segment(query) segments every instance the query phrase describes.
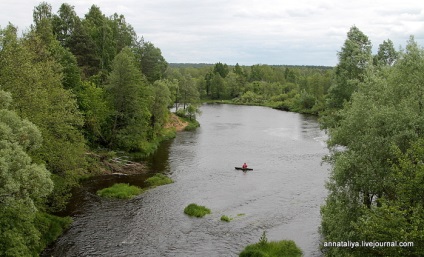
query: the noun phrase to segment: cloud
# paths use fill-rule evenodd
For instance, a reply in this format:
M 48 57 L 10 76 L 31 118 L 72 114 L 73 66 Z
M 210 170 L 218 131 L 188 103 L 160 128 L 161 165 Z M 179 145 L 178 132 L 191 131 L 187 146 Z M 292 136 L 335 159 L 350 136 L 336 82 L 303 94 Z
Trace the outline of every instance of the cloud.
M 138 0 L 123 0 L 118 3 L 114 0 L 75 0 L 69 3 L 74 6 L 78 15 L 83 18 L 92 4 L 99 6 L 103 13 L 108 16 L 116 12 L 125 16 L 128 23 L 132 25 L 138 34 L 159 47 L 168 62 L 225 62 L 229 64 L 237 63 L 248 65 L 259 63 L 270 64 L 333 65 L 337 64 L 337 51 L 340 51 L 350 27 L 355 25 L 371 39 L 375 49 L 383 40 L 390 39 L 397 45 L 405 45 L 410 35 L 414 35 L 420 45 L 424 44 L 424 2 L 412 0 L 397 1 L 369 0 L 346 1 L 328 0 L 304 0 L 290 1 L 268 0 L 214 0 L 184 0 Z M 21 28 L 29 27 L 32 21 L 32 8 L 40 3 L 34 0 L 3 0 L 0 12 L 0 25 L 4 27 L 10 20 Z M 52 2 L 54 13 L 58 10 L 60 2 Z

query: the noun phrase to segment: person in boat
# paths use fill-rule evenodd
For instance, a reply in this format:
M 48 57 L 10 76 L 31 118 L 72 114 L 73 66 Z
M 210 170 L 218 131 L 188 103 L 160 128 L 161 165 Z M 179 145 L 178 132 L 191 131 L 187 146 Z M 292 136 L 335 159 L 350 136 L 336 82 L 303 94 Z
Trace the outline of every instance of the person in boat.
M 242 166 L 242 169 L 247 169 L 248 167 L 246 163 L 245 162 Z

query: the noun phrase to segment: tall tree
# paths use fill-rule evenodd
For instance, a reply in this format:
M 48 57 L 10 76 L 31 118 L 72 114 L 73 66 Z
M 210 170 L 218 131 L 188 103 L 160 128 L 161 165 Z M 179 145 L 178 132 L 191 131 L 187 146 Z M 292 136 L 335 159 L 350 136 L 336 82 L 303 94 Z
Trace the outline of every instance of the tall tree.
M 116 47 L 116 52 L 118 53 L 125 47 L 134 47 L 136 44 L 137 40 L 137 36 L 132 26 L 126 22 L 124 15 L 118 15 L 116 12 L 114 15 L 110 17 L 110 22 Z
M 151 118 L 154 136 L 158 135 L 162 131 L 163 127 L 168 119 L 169 110 L 168 107 L 172 104 L 170 88 L 172 88 L 173 81 L 165 80 L 156 80 L 153 85 L 153 92 L 154 100 L 151 106 L 151 112 L 152 114 Z
M 53 27 L 53 31 L 57 39 L 63 47 L 68 47 L 72 46 L 70 42 L 71 38 L 75 32 L 76 24 L 81 21 L 74 10 L 74 7 L 68 4 L 64 3 L 60 7 L 57 15 L 53 15 L 52 22 Z
M 142 73 L 145 75 L 149 82 L 153 83 L 155 81 L 163 78 L 165 72 L 168 65 L 163 57 L 160 49 L 156 47 L 150 42 L 144 42 L 143 39 L 137 43 L 138 44 L 135 50 L 136 57 L 140 66 Z
M 210 94 L 212 99 L 221 99 L 225 98 L 226 94 L 226 88 L 225 81 L 218 72 L 217 74 L 214 74 L 210 83 Z
M 383 43 L 379 45 L 379 48 L 377 53 L 374 57 L 374 64 L 377 65 L 381 65 L 392 66 L 396 61 L 398 57 L 398 53 L 397 52 L 394 48 L 393 43 L 389 38 L 387 41 L 383 41 Z
M 333 85 L 330 88 L 327 100 L 327 104 L 329 108 L 338 109 L 342 108 L 345 101 L 349 101 L 353 92 L 357 91 L 358 84 L 364 80 L 364 73 L 367 67 L 372 62 L 371 47 L 371 43 L 366 35 L 361 32 L 356 26 L 352 26 L 347 34 L 347 37 L 341 50 L 338 54 L 339 62 L 335 68 L 335 73 Z
M 94 41 L 89 34 L 88 30 L 81 22 L 77 20 L 72 34 L 69 39 L 69 48 L 72 53 L 75 57 L 79 66 L 83 73 L 83 78 L 89 78 L 99 73 L 100 69 L 100 58 L 97 53 L 96 46 Z
M 148 138 L 151 114 L 149 108 L 152 101 L 152 94 L 148 85 L 143 76 L 137 67 L 134 55 L 129 48 L 125 48 L 114 58 L 112 66 L 112 70 L 108 78 L 109 84 L 107 88 L 111 98 L 113 108 L 113 112 L 110 131 L 110 145 L 128 151 L 143 151 L 143 145 Z
M 95 45 L 96 54 L 100 61 L 99 69 L 104 72 L 105 72 L 111 68 L 111 63 L 117 53 L 116 50 L 116 43 L 113 37 L 113 33 L 110 22 L 101 11 L 99 7 L 92 5 L 89 11 L 85 16 L 85 18 L 83 21 L 83 25 L 92 39 Z
M 215 74 L 219 74 L 222 78 L 224 78 L 228 75 L 229 71 L 228 65 L 226 64 L 222 64 L 221 62 L 217 62 L 219 63 L 216 63 L 213 69 L 213 71 Z

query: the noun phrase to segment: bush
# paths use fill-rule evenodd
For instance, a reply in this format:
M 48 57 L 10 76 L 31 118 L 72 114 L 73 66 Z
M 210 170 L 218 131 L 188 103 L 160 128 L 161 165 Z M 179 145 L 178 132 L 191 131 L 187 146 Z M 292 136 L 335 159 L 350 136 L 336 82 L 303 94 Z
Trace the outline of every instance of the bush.
M 71 225 L 72 221 L 71 217 L 60 217 L 45 213 L 37 212 L 35 220 L 35 225 L 38 230 L 41 234 L 39 242 L 39 247 L 38 252 L 40 252 L 47 246 L 52 243 Z
M 149 186 L 154 187 L 167 184 L 173 183 L 172 179 L 162 174 L 157 174 L 147 179 L 146 182 L 147 184 L 148 182 Z
M 231 218 L 225 215 L 221 216 L 221 221 L 223 221 L 230 222 L 231 220 Z
M 193 203 L 191 204 L 190 204 L 184 209 L 184 213 L 190 216 L 198 217 L 202 217 L 206 215 L 211 213 L 211 210 L 207 208 L 204 206 L 200 206 Z
M 113 186 L 106 188 L 97 191 L 97 195 L 104 197 L 111 198 L 128 199 L 133 197 L 139 194 L 143 191 L 142 190 L 141 188 L 135 186 L 131 186 L 127 184 L 121 183 L 117 183 L 119 184 L 114 184 Z
M 239 257 L 275 257 L 279 256 L 286 257 L 302 257 L 302 251 L 295 245 L 294 241 L 288 240 L 278 241 L 274 241 L 268 242 L 265 232 L 261 236 L 259 243 L 249 245 L 240 253 Z
M 200 127 L 200 125 L 198 121 L 196 120 L 190 120 L 188 125 L 186 126 L 184 130 L 187 131 L 192 131 L 199 127 Z

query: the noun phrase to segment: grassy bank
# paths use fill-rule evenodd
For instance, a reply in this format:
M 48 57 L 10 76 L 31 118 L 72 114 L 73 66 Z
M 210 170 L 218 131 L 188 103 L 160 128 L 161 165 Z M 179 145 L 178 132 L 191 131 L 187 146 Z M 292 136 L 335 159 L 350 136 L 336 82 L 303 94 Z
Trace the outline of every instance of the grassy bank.
M 102 197 L 110 198 L 129 199 L 143 192 L 144 191 L 140 188 L 135 186 L 131 186 L 127 184 L 121 183 L 117 183 L 110 187 L 102 189 L 98 191 L 97 190 L 97 195 L 101 196 Z

